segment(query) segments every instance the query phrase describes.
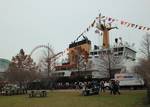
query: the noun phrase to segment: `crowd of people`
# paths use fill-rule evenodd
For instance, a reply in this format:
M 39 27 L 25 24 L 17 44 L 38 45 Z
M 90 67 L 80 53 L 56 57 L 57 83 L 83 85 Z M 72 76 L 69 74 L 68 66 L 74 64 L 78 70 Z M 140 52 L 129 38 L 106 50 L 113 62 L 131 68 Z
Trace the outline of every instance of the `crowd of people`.
M 110 94 L 113 95 L 119 94 L 120 96 L 120 92 L 119 89 L 120 91 L 119 81 L 111 80 L 109 82 L 107 81 L 93 81 L 79 82 L 70 83 L 68 82 L 63 83 L 59 82 L 55 84 L 55 89 L 81 89 L 87 87 L 85 88 L 90 88 L 94 86 L 98 87 L 99 88 L 99 92 L 105 92 L 106 90 L 110 90 Z
M 113 94 L 114 95 L 119 94 L 120 96 L 120 90 L 119 92 L 120 86 L 119 85 L 119 81 L 111 80 L 109 82 L 105 81 L 100 81 L 99 83 L 96 81 L 88 82 L 87 84 L 85 81 L 85 83 L 87 86 L 88 88 L 90 84 L 91 86 L 90 87 L 94 86 L 93 85 L 94 83 L 96 87 L 97 85 L 99 88 L 100 93 L 101 92 L 105 92 L 105 90 L 110 90 L 110 94 L 112 95 Z
M 119 92 L 120 86 L 119 85 L 119 81 L 112 80 L 109 82 L 109 86 L 110 94 L 116 95 L 117 94 L 121 95 L 120 94 L 120 90 Z

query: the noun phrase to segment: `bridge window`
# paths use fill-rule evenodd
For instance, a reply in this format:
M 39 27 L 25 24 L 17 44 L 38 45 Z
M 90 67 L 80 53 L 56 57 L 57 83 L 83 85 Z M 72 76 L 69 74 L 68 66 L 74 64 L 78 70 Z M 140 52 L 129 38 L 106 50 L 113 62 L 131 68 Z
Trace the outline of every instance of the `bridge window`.
M 95 56 L 95 58 L 98 58 L 100 56 Z
M 119 48 L 114 48 L 114 52 L 121 51 L 125 50 L 124 49 L 124 47 L 117 47 Z
M 97 55 L 97 51 L 93 53 L 95 54 L 93 55 Z
M 94 55 L 94 53 L 92 52 L 90 52 L 90 55 Z
M 119 51 L 118 55 L 122 55 L 124 53 L 120 52 Z
M 124 78 L 133 78 L 133 76 L 124 76 Z

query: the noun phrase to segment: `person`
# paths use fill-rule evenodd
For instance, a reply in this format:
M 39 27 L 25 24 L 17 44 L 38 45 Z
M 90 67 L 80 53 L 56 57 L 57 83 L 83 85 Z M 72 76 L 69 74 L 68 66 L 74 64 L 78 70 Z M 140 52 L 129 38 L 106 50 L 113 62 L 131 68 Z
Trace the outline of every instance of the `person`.
M 75 83 L 75 88 L 76 90 L 79 89 L 79 82 L 75 82 L 74 85 Z
M 92 85 L 90 81 L 88 81 L 87 86 L 88 89 L 91 89 Z
M 114 80 L 113 79 L 112 85 L 113 95 L 116 95 L 118 93 L 120 95 L 119 89 L 119 85 L 118 82 L 117 82 Z
M 120 90 L 119 92 L 120 86 L 119 85 L 119 81 L 118 80 L 115 82 L 116 86 L 116 94 L 117 92 L 120 96 Z
M 116 95 L 116 92 L 117 88 L 115 80 L 112 80 L 112 91 L 113 95 Z
M 104 81 L 101 81 L 100 84 L 101 92 L 105 92 L 105 90 Z
M 113 86 L 112 82 L 114 81 L 110 80 L 109 83 L 110 94 L 112 95 L 113 93 Z

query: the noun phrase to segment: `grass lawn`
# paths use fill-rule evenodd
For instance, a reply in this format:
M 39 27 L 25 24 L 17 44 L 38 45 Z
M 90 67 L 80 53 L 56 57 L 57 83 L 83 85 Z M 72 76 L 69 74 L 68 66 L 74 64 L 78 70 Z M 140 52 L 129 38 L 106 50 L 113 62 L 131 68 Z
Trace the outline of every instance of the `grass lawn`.
M 112 96 L 114 95 L 109 95 L 109 93 L 108 92 L 104 93 L 99 94 L 101 95 L 86 96 L 82 96 L 81 97 L 80 92 L 76 91 L 63 92 L 57 91 L 52 91 L 54 92 L 49 92 L 48 97 L 42 98 L 28 98 L 28 95 L 7 96 L 0 96 L 0 107 L 150 107 L 148 106 L 143 106 L 142 102 L 146 95 L 146 92 L 144 91 L 122 91 L 122 94 L 120 95 Z

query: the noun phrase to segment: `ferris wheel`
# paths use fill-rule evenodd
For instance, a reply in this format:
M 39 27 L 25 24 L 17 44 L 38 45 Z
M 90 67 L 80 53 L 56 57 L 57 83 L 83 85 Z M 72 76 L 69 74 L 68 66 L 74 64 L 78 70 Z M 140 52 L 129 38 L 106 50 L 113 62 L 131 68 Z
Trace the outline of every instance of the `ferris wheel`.
M 37 53 L 35 52 L 41 49 L 45 49 L 44 57 L 41 57 L 41 59 L 39 59 L 38 63 L 38 67 L 40 72 L 44 72 L 48 74 L 48 77 L 52 71 L 55 71 L 55 65 L 57 60 L 63 52 L 59 52 L 55 54 L 52 48 L 53 47 L 51 47 L 48 45 L 39 45 L 37 46 L 31 51 L 30 56 L 34 57 L 33 56 L 33 54 Z M 37 57 L 39 57 L 38 55 Z
M 30 56 L 38 49 L 43 48 L 47 49 L 50 54 L 53 55 L 54 55 L 53 49 L 51 47 L 44 45 L 39 45 L 37 46 L 31 51 Z

